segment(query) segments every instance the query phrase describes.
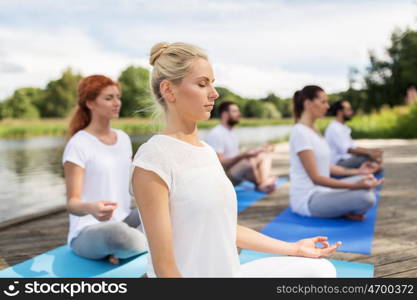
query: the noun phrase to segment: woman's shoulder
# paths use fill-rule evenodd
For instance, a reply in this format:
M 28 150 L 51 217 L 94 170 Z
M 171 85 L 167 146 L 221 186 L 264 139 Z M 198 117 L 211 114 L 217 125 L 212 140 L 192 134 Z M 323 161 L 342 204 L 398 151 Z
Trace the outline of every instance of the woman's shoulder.
M 150 139 L 141 145 L 139 147 L 134 156 L 133 161 L 133 165 L 142 166 L 144 165 L 157 167 L 159 169 L 165 169 L 172 165 L 175 160 L 171 153 L 176 151 L 172 149 L 172 146 L 165 144 L 165 140 L 161 139 L 157 136 L 152 136 Z
M 79 146 L 83 146 L 83 145 L 87 146 L 91 140 L 84 130 L 80 130 L 74 134 L 67 142 L 67 145 Z
M 312 138 L 315 134 L 313 130 L 303 124 L 297 123 L 292 129 L 289 141 L 290 145 L 297 145 L 301 143 L 301 144 L 310 143 L 312 142 Z
M 75 163 L 84 168 L 86 160 L 93 155 L 93 142 L 91 138 L 86 133 L 81 130 L 76 133 L 67 141 L 63 154 L 63 163 L 70 161 Z
M 291 131 L 291 137 L 296 137 L 300 135 L 301 134 L 309 133 L 310 131 L 308 127 L 300 123 L 298 123 L 294 125 Z
M 166 149 L 168 148 L 164 147 L 165 141 L 164 139 L 159 139 L 158 135 L 154 135 L 145 142 L 139 146 L 135 156 L 139 155 L 140 154 L 157 155 L 163 155 L 164 151 L 162 151 L 162 149 Z
M 209 144 L 203 140 L 201 140 L 201 142 L 207 150 L 208 151 L 215 154 L 217 157 L 217 154 L 213 147 Z

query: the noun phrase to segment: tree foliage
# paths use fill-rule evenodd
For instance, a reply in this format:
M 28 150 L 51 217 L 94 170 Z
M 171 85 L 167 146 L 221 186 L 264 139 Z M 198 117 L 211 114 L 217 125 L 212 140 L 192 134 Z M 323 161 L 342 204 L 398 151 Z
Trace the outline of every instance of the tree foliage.
M 360 107 L 366 112 L 380 108 L 384 105 L 394 106 L 404 104 L 405 96 L 408 88 L 412 86 L 417 86 L 417 31 L 407 29 L 404 31 L 396 30 L 391 36 L 391 43 L 390 47 L 386 49 L 387 59 L 380 59 L 372 51 L 370 54 L 370 64 L 364 77 L 365 85 L 365 94 L 361 95 L 363 100 Z
M 76 104 L 76 94 L 78 83 L 82 77 L 80 74 L 74 74 L 72 70 L 68 67 L 62 74 L 61 78 L 49 82 L 45 89 L 45 96 L 38 100 L 34 99 L 34 104 L 38 109 L 41 117 L 49 118 L 52 117 L 58 117 L 56 118 L 66 117 L 75 106 Z
M 39 111 L 34 103 L 41 100 L 44 96 L 43 90 L 38 88 L 26 87 L 28 88 L 21 88 L 16 90 L 11 97 L 7 98 L 1 105 L 0 114 L 2 118 L 21 118 L 25 119 L 32 118 L 39 118 Z
M 391 44 L 386 50 L 387 58 L 383 59 L 378 57 L 374 52 L 370 52 L 369 59 L 369 65 L 364 74 L 353 68 L 349 69 L 349 88 L 345 91 L 328 95 L 331 103 L 342 98 L 349 100 L 355 110 L 367 113 L 387 105 L 391 107 L 404 104 L 405 96 L 410 87 L 417 86 L 417 31 L 407 29 L 394 31 L 391 36 Z M 11 96 L 0 103 L 0 118 L 31 118 L 66 117 L 75 106 L 76 102 L 76 89 L 81 76 L 69 68 L 64 71 L 59 79 L 50 81 L 44 89 L 29 87 L 17 89 Z M 122 102 L 121 117 L 128 117 L 134 116 L 147 117 L 152 114 L 154 102 L 150 101 L 151 95 L 149 84 L 149 70 L 136 66 L 130 66 L 122 71 L 118 79 L 122 87 Z M 216 107 L 224 101 L 233 101 L 238 105 L 244 117 L 263 118 L 270 118 L 291 117 L 292 99 L 282 99 L 273 93 L 269 93 L 266 97 L 258 99 L 244 98 L 224 87 L 216 87 L 220 97 L 216 102 Z M 215 108 L 211 116 L 214 118 L 218 117 L 218 113 Z
M 131 117 L 135 115 L 143 117 L 149 117 L 152 113 L 152 105 L 149 81 L 149 71 L 145 68 L 133 66 L 130 66 L 124 70 L 119 77 L 118 81 L 120 82 L 122 89 L 122 106 L 120 114 L 121 117 Z

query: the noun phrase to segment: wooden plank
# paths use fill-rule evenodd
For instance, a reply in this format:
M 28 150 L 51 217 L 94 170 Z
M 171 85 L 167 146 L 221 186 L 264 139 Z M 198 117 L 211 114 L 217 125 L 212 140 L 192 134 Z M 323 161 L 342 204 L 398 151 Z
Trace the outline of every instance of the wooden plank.
M 0 257 L 0 270 L 6 268 L 8 268 L 10 266 L 6 261 L 4 258 Z
M 394 274 L 389 275 L 389 277 L 396 278 L 417 278 L 417 268 L 409 270 L 408 270 L 404 272 L 401 272 Z
M 389 264 L 397 263 L 417 258 L 417 247 L 412 247 L 414 248 L 402 249 L 400 252 L 398 248 L 393 251 L 385 253 L 378 253 L 371 256 L 364 257 L 354 260 L 357 262 L 373 264 L 377 266 L 381 266 Z
M 0 223 L 0 230 L 2 230 L 12 226 L 41 218 L 43 218 L 52 214 L 59 213 L 66 210 L 66 206 L 65 205 L 61 205 L 53 208 L 44 210 L 44 211 L 33 214 L 27 215 L 9 220 Z
M 378 277 L 384 277 L 408 271 L 417 269 L 417 258 L 413 258 L 415 259 L 409 259 L 404 261 L 387 264 L 381 266 L 375 270 L 375 276 Z

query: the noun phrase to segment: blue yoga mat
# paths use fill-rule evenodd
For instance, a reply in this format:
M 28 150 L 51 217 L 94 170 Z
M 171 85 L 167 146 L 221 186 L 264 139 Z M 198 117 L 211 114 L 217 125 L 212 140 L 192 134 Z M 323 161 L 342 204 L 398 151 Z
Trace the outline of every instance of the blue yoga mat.
M 328 260 L 336 267 L 337 277 L 340 278 L 370 278 L 374 276 L 374 266 L 370 264 L 357 263 L 338 260 Z M 278 256 L 273 254 L 263 253 L 245 249 L 240 252 L 240 260 L 241 264 L 242 264 L 258 259 L 267 257 Z
M 147 253 L 126 260 L 122 260 L 120 265 L 115 266 L 103 260 L 98 261 L 94 260 L 85 259 L 76 255 L 66 246 L 62 246 L 16 265 L 0 271 L 0 278 L 63 278 L 136 278 L 141 277 L 146 273 L 147 259 Z M 373 265 L 340 261 L 336 260 L 331 260 L 337 270 L 337 277 L 373 277 Z M 240 257 L 241 264 L 257 259 L 275 255 L 247 250 L 242 250 Z
M 363 221 L 354 221 L 343 218 L 333 218 L 335 219 L 306 217 L 293 213 L 289 207 L 263 228 L 261 232 L 269 236 L 282 240 L 290 242 L 294 242 L 300 239 L 316 236 L 328 236 L 330 244 L 342 240 L 342 244 L 338 251 L 366 254 L 370 254 L 372 243 L 376 218 L 377 206 L 380 194 L 376 192 L 377 203 L 366 214 L 366 219 Z
M 244 210 L 257 201 L 265 197 L 266 197 L 267 193 L 262 192 L 255 190 L 255 185 L 249 181 L 245 181 L 235 187 L 238 203 L 238 213 Z M 288 177 L 279 177 L 276 182 L 276 187 L 278 188 L 288 181 Z
M 64 245 L 18 264 L 0 271 L 0 278 L 33 278 L 37 277 L 64 278 L 92 278 L 96 277 L 105 278 L 126 278 L 131 277 L 136 278 L 141 277 L 146 273 L 148 252 L 135 257 L 121 261 L 120 265 L 113 265 L 105 260 L 92 260 L 81 257 L 77 255 L 66 245 Z
M 380 179 L 384 177 L 384 170 L 382 167 L 381 170 L 375 173 L 374 172 L 374 176 L 378 179 Z
M 375 178 L 380 179 L 384 178 L 384 169 L 381 169 L 380 171 L 374 174 Z M 376 187 L 375 186 L 375 190 L 379 192 L 382 188 L 383 186 L 383 182 L 382 184 Z

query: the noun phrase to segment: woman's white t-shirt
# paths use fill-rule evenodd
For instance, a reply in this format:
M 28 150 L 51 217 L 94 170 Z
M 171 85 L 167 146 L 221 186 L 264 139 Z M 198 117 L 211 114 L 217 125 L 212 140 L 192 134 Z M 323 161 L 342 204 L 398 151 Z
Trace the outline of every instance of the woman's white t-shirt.
M 104 201 L 118 202 L 118 205 L 112 217 L 108 222 L 123 221 L 130 213 L 131 198 L 129 191 L 130 172 L 132 157 L 132 145 L 129 137 L 125 132 L 116 129 L 112 129 L 117 135 L 117 142 L 112 145 L 107 145 L 101 142 L 98 138 L 84 130 L 77 132 L 68 142 L 64 151 L 62 163 L 71 162 L 79 166 L 84 169 L 84 177 L 81 201 L 85 202 Z M 82 229 L 90 225 L 100 223 L 93 215 L 79 216 L 69 214 L 70 227 L 67 241 L 69 245 L 73 239 L 78 236 Z
M 312 194 L 316 191 L 325 191 L 330 190 L 329 188 L 317 185 L 314 184 L 308 175 L 299 157 L 298 153 L 307 150 L 313 151 L 319 173 L 323 176 L 330 177 L 330 163 L 331 155 L 329 147 L 325 139 L 312 129 L 302 124 L 298 123 L 293 128 L 290 137 L 290 182 L 290 204 L 293 211 L 302 215 L 309 216 L 308 202 Z
M 133 161 L 133 165 L 156 173 L 166 184 L 169 190 L 169 208 L 172 227 L 174 258 L 181 274 L 186 277 L 229 277 L 236 276 L 239 270 L 239 262 L 236 244 L 237 218 L 237 201 L 234 187 L 226 175 L 214 150 L 206 142 L 201 142 L 204 146 L 196 146 L 166 135 L 156 134 L 139 148 Z M 150 255 L 147 273 L 148 277 L 156 277 Z

